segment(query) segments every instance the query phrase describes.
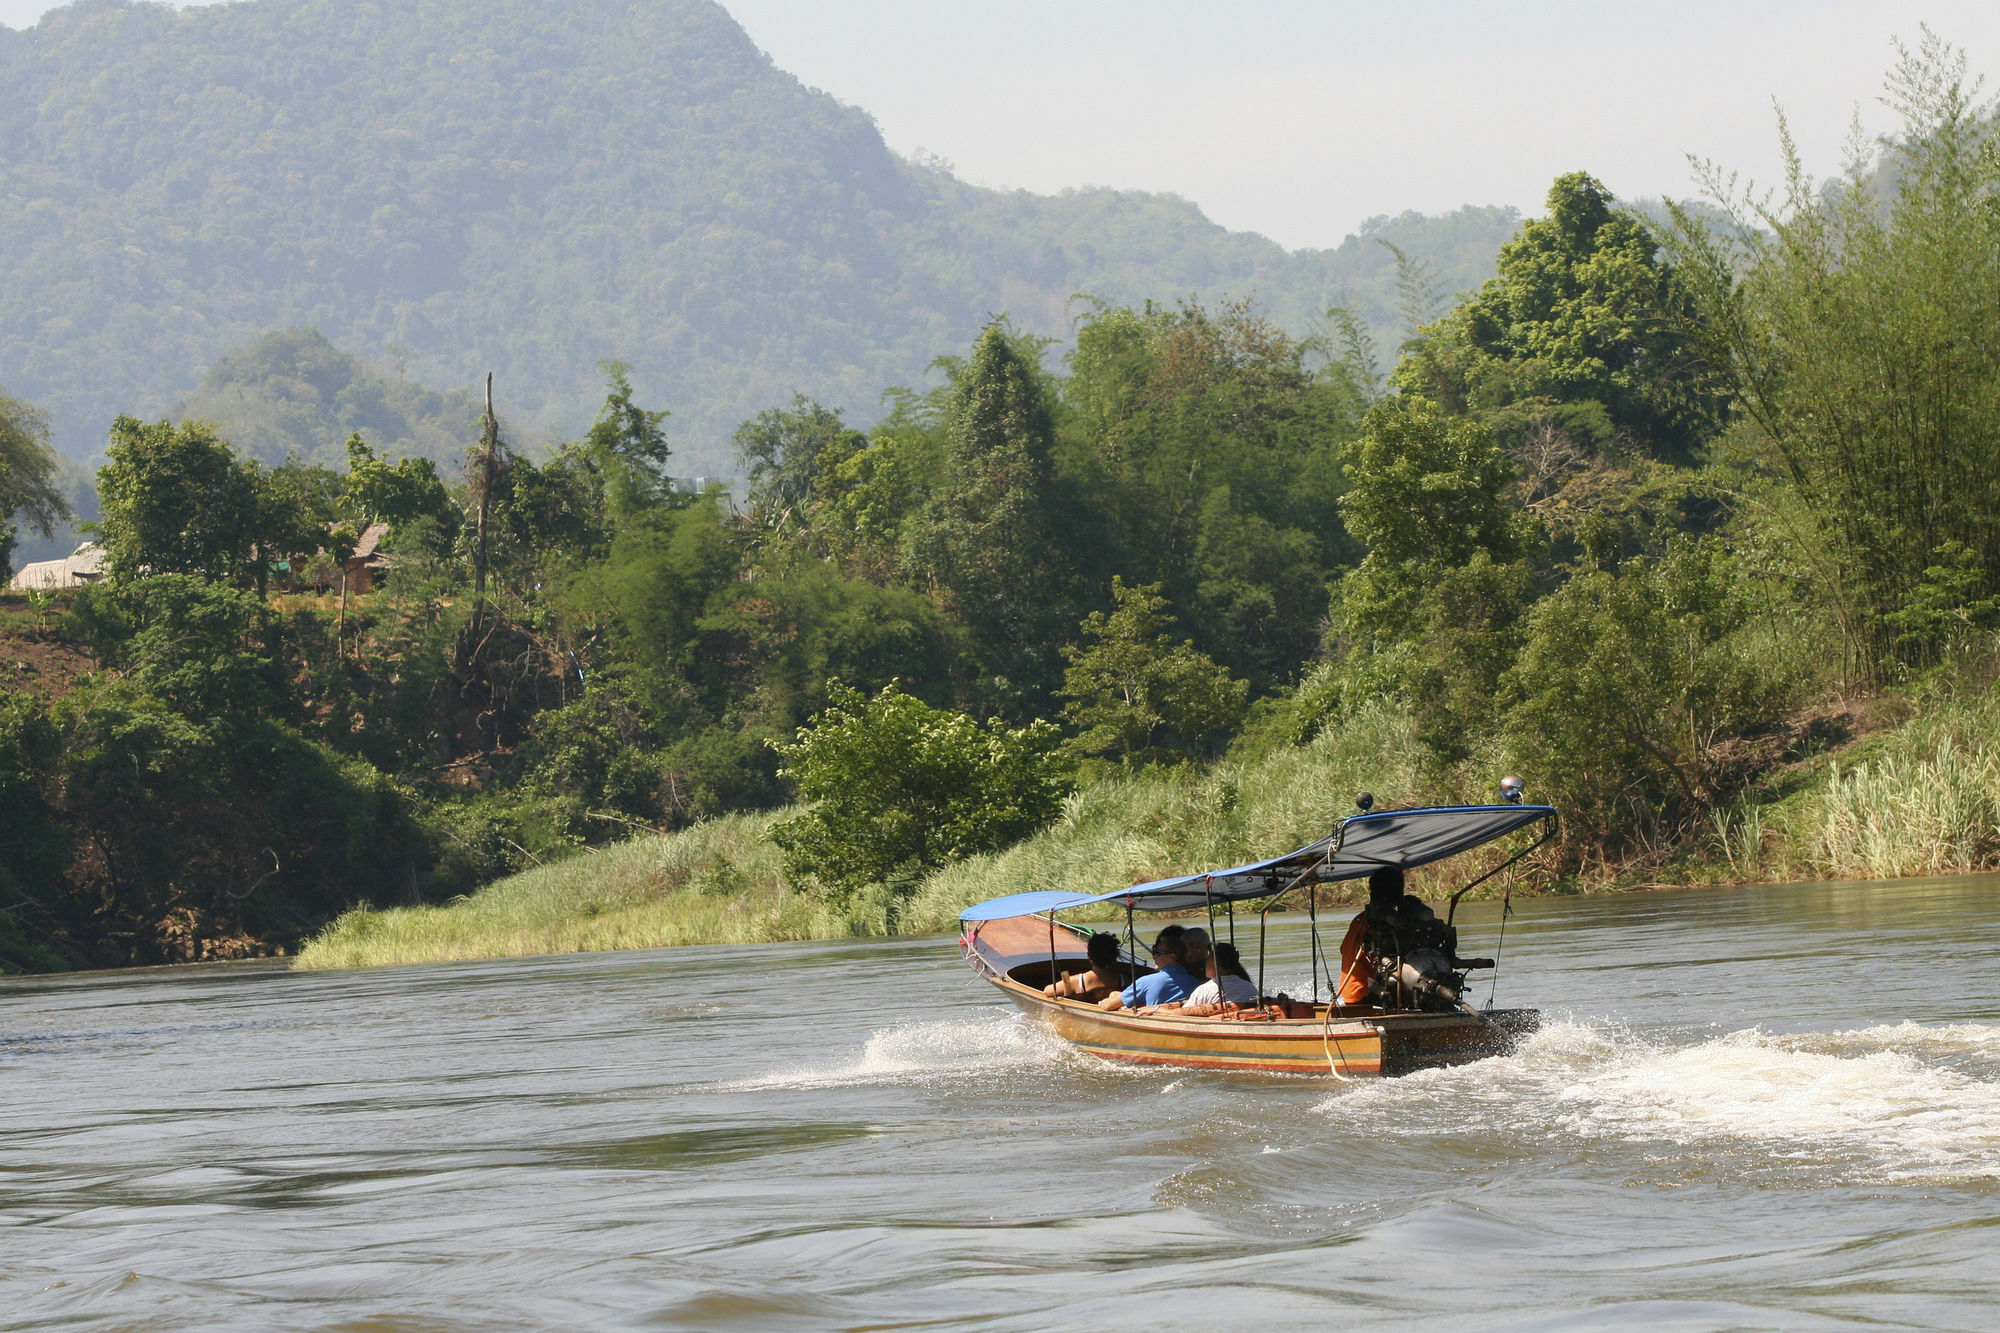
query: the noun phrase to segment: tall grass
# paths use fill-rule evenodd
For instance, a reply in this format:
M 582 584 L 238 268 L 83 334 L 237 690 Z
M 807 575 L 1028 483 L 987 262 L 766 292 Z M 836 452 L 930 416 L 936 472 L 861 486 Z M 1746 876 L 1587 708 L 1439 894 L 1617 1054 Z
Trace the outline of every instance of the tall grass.
M 784 884 L 776 851 L 764 834 L 774 815 L 737 815 L 714 820 L 667 836 L 636 839 L 512 876 L 444 906 L 349 911 L 301 949 L 296 966 L 316 969 L 709 943 L 737 943 L 886 933 L 887 907 L 878 897 L 844 912 L 834 912 Z
M 1100 892 L 1179 871 L 1241 863 L 1300 845 L 1329 831 L 1365 788 L 1385 807 L 1485 798 L 1483 759 L 1461 766 L 1459 779 L 1423 770 L 1411 720 L 1389 705 L 1371 706 L 1309 743 L 1209 767 L 1103 772 L 1081 787 L 1052 826 L 1006 850 L 957 863 L 928 878 L 905 903 L 892 904 L 881 890 L 837 911 L 788 884 L 766 831 L 784 812 L 726 817 L 669 835 L 641 838 L 498 881 L 469 897 L 440 907 L 350 911 L 304 948 L 298 966 L 328 968 L 577 951 L 950 931 L 963 906 L 1003 894 L 1053 887 Z M 1938 702 L 1877 743 L 1869 760 L 1830 767 L 1822 782 L 1775 807 L 1742 803 L 1714 818 L 1715 848 L 1737 876 L 1868 878 L 1964 872 L 2000 865 L 2000 699 Z M 1423 892 L 1446 891 L 1492 862 L 1469 856 L 1442 866 Z
M 1415 804 L 1423 783 L 1413 765 L 1420 750 L 1403 715 L 1386 708 L 1363 712 L 1342 729 L 1251 761 L 1225 762 L 1202 772 L 1185 768 L 1108 773 L 1082 787 L 1053 826 L 1004 852 L 970 859 L 933 876 L 895 910 L 880 893 L 836 912 L 787 884 L 766 830 L 781 813 L 723 818 L 672 834 L 641 838 L 507 878 L 445 906 L 350 911 L 305 946 L 297 961 L 302 968 L 332 968 L 562 952 L 952 930 L 964 905 L 1017 890 L 1055 886 L 1102 891 L 1180 870 L 1235 863 L 1291 848 L 1327 832 L 1362 788 L 1373 788 L 1384 805 Z
M 1873 878 L 1956 873 L 1994 868 L 2000 861 L 2000 731 L 2000 702 L 1986 698 L 1972 701 L 1948 700 L 1927 709 L 1891 737 L 1883 753 L 1867 761 L 1831 770 L 1825 784 L 1801 804 L 1790 820 L 1794 853 L 1810 872 L 1831 878 Z
M 1180 871 L 1236 864 L 1286 851 L 1327 833 L 1342 816 L 1353 813 L 1355 793 L 1370 788 L 1384 806 L 1417 804 L 1427 794 L 1415 761 L 1421 752 L 1409 719 L 1391 706 L 1370 707 L 1302 747 L 1284 747 L 1249 761 L 1224 762 L 1204 771 L 1183 768 L 1107 774 L 1081 787 L 1055 824 L 1008 850 L 955 863 L 928 879 L 899 913 L 898 925 L 911 932 L 954 929 L 958 912 L 972 903 L 1010 893 L 1050 888 L 1105 891 Z

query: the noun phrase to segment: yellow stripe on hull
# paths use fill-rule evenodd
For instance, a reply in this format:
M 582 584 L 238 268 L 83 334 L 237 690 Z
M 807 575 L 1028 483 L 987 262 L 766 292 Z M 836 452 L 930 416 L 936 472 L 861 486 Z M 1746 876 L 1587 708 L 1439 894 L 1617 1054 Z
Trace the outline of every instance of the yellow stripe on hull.
M 1016 1005 L 1046 1023 L 1059 1037 L 1100 1058 L 1183 1067 L 1357 1078 L 1401 1075 L 1420 1069 L 1463 1063 L 1506 1052 L 1514 1037 L 1533 1030 L 1538 1020 L 1533 1011 L 1505 1011 L 1482 1017 L 1459 1013 L 1387 1013 L 1361 1018 L 1339 1018 L 1323 1028 L 1323 1018 L 1259 1021 L 1145 1016 L 1053 999 L 1011 980 L 987 976 Z

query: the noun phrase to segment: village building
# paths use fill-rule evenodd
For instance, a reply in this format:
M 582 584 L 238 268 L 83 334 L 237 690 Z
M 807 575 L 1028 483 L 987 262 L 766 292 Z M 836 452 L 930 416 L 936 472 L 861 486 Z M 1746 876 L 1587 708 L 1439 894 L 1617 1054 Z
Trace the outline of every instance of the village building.
M 388 532 L 389 524 L 378 522 L 368 525 L 359 538 L 353 551 L 345 560 L 346 590 L 356 594 L 370 591 L 387 567 L 388 557 L 379 549 Z
M 104 576 L 102 566 L 103 552 L 95 542 L 83 542 L 66 558 L 33 562 L 24 565 L 11 579 L 9 588 L 21 591 L 42 591 L 80 587 L 100 582 Z

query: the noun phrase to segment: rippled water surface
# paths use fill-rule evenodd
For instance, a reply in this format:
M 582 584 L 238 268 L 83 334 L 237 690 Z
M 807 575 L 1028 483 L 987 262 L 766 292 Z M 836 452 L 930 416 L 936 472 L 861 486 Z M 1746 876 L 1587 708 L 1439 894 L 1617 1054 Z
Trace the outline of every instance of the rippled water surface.
M 1527 902 L 1508 929 L 1498 999 L 1543 1008 L 1549 1026 L 1514 1057 L 1371 1085 L 1112 1067 L 1074 1054 L 1025 1025 L 938 940 L 675 950 L 313 975 L 253 964 L 0 981 L 0 1328 L 430 1328 L 1110 1328 L 1143 1322 L 1254 1330 L 1428 1319 L 1460 1327 L 1807 1327 L 1856 1323 L 1984 1329 L 2000 1318 L 2000 878 L 1655 893 Z M 1303 921 L 1273 928 L 1281 957 L 1303 976 Z M 1473 910 L 1469 943 L 1491 948 L 1492 907 Z

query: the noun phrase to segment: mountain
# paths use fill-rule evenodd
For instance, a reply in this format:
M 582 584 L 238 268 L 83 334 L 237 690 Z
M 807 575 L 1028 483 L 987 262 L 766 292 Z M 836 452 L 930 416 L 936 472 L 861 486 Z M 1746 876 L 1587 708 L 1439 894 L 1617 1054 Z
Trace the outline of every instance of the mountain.
M 88 457 L 115 413 L 159 414 L 194 387 L 209 364 L 276 328 L 316 328 L 346 354 L 403 364 L 412 380 L 467 391 L 493 369 L 503 412 L 557 430 L 579 430 L 600 397 L 602 359 L 629 361 L 643 401 L 671 406 L 680 467 L 727 471 L 727 434 L 741 418 L 803 390 L 867 419 L 886 384 L 915 381 L 936 354 L 961 350 L 991 311 L 1060 337 L 1078 292 L 1115 300 L 1251 297 L 1296 331 L 1334 301 L 1355 305 L 1379 331 L 1396 326 L 1395 263 L 1377 235 L 1428 261 L 1446 290 L 1476 283 L 1517 219 L 1510 209 L 1468 209 L 1444 218 L 1380 219 L 1336 249 L 1289 251 L 1258 235 L 1228 232 L 1175 196 L 1090 188 L 1049 196 L 981 189 L 891 153 L 869 117 L 779 71 L 719 5 L 703 0 L 267 0 L 194 8 L 80 0 L 24 31 L 0 30 L 0 384 L 51 411 L 62 448 Z

